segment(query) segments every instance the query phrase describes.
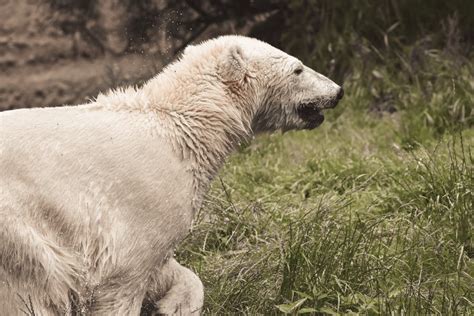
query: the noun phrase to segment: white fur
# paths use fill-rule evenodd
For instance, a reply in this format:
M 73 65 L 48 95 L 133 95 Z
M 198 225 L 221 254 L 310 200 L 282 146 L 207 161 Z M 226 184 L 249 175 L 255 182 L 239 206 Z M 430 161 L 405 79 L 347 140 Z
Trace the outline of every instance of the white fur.
M 28 302 L 28 296 L 39 315 L 68 314 L 73 307 L 84 313 L 124 315 L 138 315 L 145 301 L 159 312 L 182 314 L 199 313 L 203 302 L 203 287 L 198 277 L 169 257 L 175 247 L 188 233 L 195 212 L 199 207 L 210 182 L 234 148 L 255 133 L 268 130 L 304 128 L 308 125 L 297 113 L 298 106 L 303 103 L 313 103 L 322 108 L 336 97 L 340 87 L 306 67 L 300 75 L 294 73 L 295 68 L 303 67 L 300 61 L 265 43 L 254 39 L 236 36 L 226 36 L 187 48 L 181 58 L 139 89 L 130 88 L 113 91 L 86 105 L 9 111 L 0 114 L 0 171 L 0 301 L 6 302 L 0 312 L 14 315 L 23 304 L 15 294 L 21 295 Z

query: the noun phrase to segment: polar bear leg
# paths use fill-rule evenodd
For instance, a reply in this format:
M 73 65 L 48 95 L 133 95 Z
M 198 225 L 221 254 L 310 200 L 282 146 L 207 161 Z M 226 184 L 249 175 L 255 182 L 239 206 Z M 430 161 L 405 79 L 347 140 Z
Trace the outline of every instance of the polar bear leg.
M 172 258 L 161 268 L 153 286 L 158 290 L 168 289 L 160 298 L 151 303 L 155 306 L 157 314 L 172 315 L 200 315 L 203 304 L 204 296 L 203 286 L 199 277 L 190 270 L 182 266 Z

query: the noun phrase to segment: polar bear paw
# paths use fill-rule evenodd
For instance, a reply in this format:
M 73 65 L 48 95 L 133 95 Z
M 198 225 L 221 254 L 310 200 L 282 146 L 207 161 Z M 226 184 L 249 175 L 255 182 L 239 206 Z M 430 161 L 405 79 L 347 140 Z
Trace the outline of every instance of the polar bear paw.
M 204 294 L 203 286 L 201 280 L 190 270 L 181 266 L 179 277 L 175 279 L 173 284 L 169 291 L 156 304 L 158 314 L 165 315 L 200 315 L 203 304 Z

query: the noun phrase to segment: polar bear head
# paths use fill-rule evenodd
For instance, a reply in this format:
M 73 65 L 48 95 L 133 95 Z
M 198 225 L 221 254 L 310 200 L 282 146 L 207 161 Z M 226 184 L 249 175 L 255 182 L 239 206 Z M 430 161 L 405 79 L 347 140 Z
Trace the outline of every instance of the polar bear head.
M 329 79 L 306 66 L 298 59 L 266 43 L 256 39 L 240 36 L 224 36 L 208 41 L 196 46 L 188 46 L 183 55 L 184 60 L 194 59 L 202 71 L 211 60 L 216 67 L 206 70 L 222 82 L 234 101 L 238 103 L 244 112 L 250 112 L 252 117 L 251 125 L 254 132 L 296 129 L 312 129 L 320 125 L 324 121 L 323 110 L 334 107 L 343 96 L 343 89 Z

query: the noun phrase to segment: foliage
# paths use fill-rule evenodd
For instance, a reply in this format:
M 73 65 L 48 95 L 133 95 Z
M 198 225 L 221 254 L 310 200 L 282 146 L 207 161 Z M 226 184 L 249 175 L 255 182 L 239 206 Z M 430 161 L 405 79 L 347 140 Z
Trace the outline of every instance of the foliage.
M 288 51 L 323 70 L 329 70 L 329 75 L 341 76 L 354 67 L 354 62 L 366 65 L 385 62 L 387 58 L 394 57 L 408 45 L 418 50 L 412 52 L 409 61 L 422 49 L 430 48 L 469 51 L 472 44 L 472 30 L 474 26 L 474 18 L 469 12 L 474 12 L 474 2 L 466 0 L 445 1 L 439 0 L 427 1 L 417 0 L 360 0 L 352 1 L 310 0 L 291 0 L 282 12 L 285 17 L 282 45 Z M 403 70 L 403 65 L 399 65 L 399 70 Z

